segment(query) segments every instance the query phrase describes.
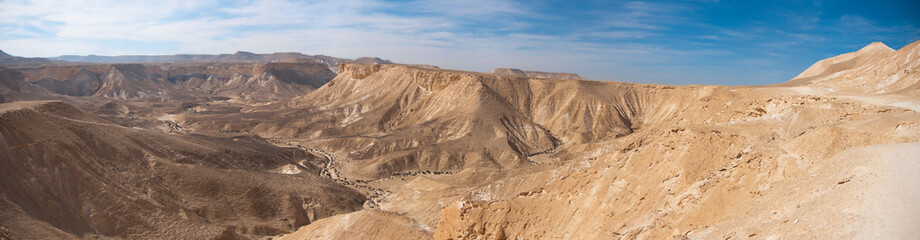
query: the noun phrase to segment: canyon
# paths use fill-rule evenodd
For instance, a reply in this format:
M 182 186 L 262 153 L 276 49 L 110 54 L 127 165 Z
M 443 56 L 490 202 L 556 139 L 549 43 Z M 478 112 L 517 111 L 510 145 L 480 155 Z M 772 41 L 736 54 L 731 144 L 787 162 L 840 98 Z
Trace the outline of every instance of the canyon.
M 50 60 L 0 55 L 0 239 L 484 239 L 913 239 L 920 238 L 920 206 L 920 117 L 920 40 L 895 51 L 880 42 L 816 63 L 794 78 L 776 84 L 756 86 L 676 86 L 588 80 L 572 73 L 554 73 L 503 68 L 486 73 L 442 69 L 432 65 L 398 64 L 377 58 L 348 59 L 298 53 L 149 56 L 64 56 Z

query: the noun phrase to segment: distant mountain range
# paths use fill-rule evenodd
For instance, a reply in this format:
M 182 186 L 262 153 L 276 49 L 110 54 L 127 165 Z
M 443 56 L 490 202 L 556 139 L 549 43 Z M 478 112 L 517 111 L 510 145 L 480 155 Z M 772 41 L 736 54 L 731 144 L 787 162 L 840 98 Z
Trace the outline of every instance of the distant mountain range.
M 207 54 L 150 55 L 130 55 L 112 56 L 90 55 L 85 56 L 73 55 L 63 55 L 58 57 L 44 58 L 30 58 L 14 56 L 6 53 L 0 50 L 0 66 L 16 66 L 55 63 L 64 63 L 68 62 L 81 63 L 175 63 L 198 62 L 240 63 L 297 62 L 319 62 L 325 64 L 333 71 L 337 71 L 338 65 L 342 63 L 363 63 L 392 64 L 393 62 L 375 57 L 363 57 L 355 59 L 340 58 L 336 57 L 321 55 L 308 55 L 300 53 L 292 52 L 261 54 L 249 52 L 241 51 L 231 54 L 219 54 L 215 55 Z M 429 67 L 437 67 L 428 65 L 419 65 Z
M 6 53 L 0 50 L 0 65 L 6 66 L 17 65 L 38 64 L 51 63 L 55 61 L 43 58 L 29 58 L 13 56 Z
M 492 74 L 503 75 L 522 76 L 527 77 L 538 78 L 559 79 L 582 80 L 588 80 L 574 73 L 557 73 L 551 72 L 531 71 L 527 71 L 519 69 L 511 68 L 497 68 L 492 71 Z
M 54 60 L 72 62 L 95 63 L 167 63 L 190 62 L 294 62 L 306 60 L 310 60 L 323 63 L 329 66 L 331 70 L 335 71 L 340 63 L 366 63 L 391 64 L 394 62 L 374 57 L 365 57 L 353 59 L 340 58 L 322 55 L 308 55 L 295 52 L 291 52 L 260 54 L 242 51 L 239 51 L 233 54 L 219 54 L 215 55 L 205 54 L 188 54 L 166 55 L 133 55 L 111 56 L 89 55 L 85 56 L 71 55 L 66 55 L 50 58 Z

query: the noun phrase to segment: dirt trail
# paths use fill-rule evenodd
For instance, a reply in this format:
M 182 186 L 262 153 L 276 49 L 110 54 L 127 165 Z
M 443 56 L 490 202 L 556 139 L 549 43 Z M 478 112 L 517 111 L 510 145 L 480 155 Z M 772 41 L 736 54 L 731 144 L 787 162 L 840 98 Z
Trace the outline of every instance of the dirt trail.
M 320 175 L 344 185 L 355 189 L 369 195 L 366 203 L 365 201 L 365 208 L 378 208 L 380 202 L 393 192 L 389 190 L 375 187 L 369 185 L 367 180 L 355 180 L 346 178 L 341 175 L 335 166 L 337 161 L 334 153 L 327 152 L 313 148 L 308 147 L 298 144 L 294 144 L 286 141 L 275 139 L 270 139 L 271 142 L 284 147 L 294 147 L 313 153 L 320 155 L 327 160 L 321 171 Z M 381 179 L 376 179 L 374 181 L 378 181 Z

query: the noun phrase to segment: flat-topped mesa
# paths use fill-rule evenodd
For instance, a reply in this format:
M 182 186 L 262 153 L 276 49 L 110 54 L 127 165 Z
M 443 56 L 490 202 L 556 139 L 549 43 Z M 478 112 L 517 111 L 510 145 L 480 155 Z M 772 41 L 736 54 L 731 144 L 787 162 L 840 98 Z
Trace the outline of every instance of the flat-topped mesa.
M 294 58 L 289 58 L 276 61 L 273 62 L 290 63 L 311 63 L 315 62 L 318 63 L 323 63 L 318 60 L 314 59 L 299 57 L 292 57 Z
M 527 77 L 535 78 L 554 79 L 559 79 L 582 80 L 588 80 L 576 74 L 572 73 L 559 73 L 549 72 L 531 71 L 527 71 L 519 69 L 511 68 L 496 68 L 490 73 L 498 75 L 507 75 Z
M 337 75 L 343 75 L 348 76 L 352 78 L 358 79 L 362 79 L 380 70 L 383 65 L 375 64 L 365 64 L 343 63 L 339 63 L 337 69 Z
M 355 63 L 366 63 L 385 64 L 393 64 L 393 62 L 375 57 L 361 57 L 354 60 Z
M 266 73 L 275 77 L 283 83 L 295 83 L 310 86 L 315 89 L 320 87 L 336 76 L 324 63 L 314 62 L 300 62 L 294 63 L 280 62 L 276 62 L 261 64 L 256 64 L 253 71 L 253 75 L 261 75 Z
M 549 72 L 529 71 L 524 71 L 526 72 L 528 77 L 540 78 L 555 79 L 563 79 L 582 80 L 586 80 L 588 79 L 582 77 L 577 74 L 573 73 L 555 73 Z
M 520 69 L 510 68 L 496 68 L 491 72 L 492 74 L 501 75 L 506 75 L 519 76 L 526 77 L 527 75 L 524 71 Z
M 339 70 L 338 74 L 348 78 L 344 78 L 339 82 L 351 79 L 363 79 L 374 74 L 379 72 L 388 71 L 387 74 L 394 76 L 401 76 L 398 78 L 386 78 L 389 80 L 408 80 L 427 91 L 441 90 L 448 85 L 462 79 L 473 80 L 480 78 L 485 74 L 474 72 L 459 71 L 399 64 L 378 64 L 356 63 L 343 63 L 339 65 Z M 396 84 L 400 82 L 383 83 L 378 81 L 376 84 Z M 367 86 L 367 82 L 361 85 Z
M 233 55 L 245 58 L 260 58 L 259 55 L 251 52 L 245 51 L 238 51 L 233 54 Z

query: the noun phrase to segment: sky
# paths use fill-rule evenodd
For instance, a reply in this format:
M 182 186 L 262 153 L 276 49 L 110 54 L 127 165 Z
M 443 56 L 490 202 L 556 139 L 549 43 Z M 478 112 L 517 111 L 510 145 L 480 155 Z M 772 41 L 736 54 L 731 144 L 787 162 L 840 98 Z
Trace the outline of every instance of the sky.
M 31 57 L 51 57 L 63 55 L 126 55 L 213 54 L 246 51 L 259 53 L 290 52 L 351 58 L 374 56 L 402 63 L 431 64 L 442 68 L 487 72 L 498 67 L 555 72 L 573 72 L 590 79 L 663 84 L 761 85 L 787 81 L 818 60 L 856 50 L 878 40 L 896 50 L 920 38 L 920 0 L 891 1 L 812 0 L 730 1 L 708 0 L 686 1 L 571 1 L 459 0 L 447 1 L 419 0 L 328 0 L 306 1 L 276 0 L 249 1 L 171 0 L 137 1 L 72 0 L 29 1 L 0 0 L 0 49 L 12 55 Z

